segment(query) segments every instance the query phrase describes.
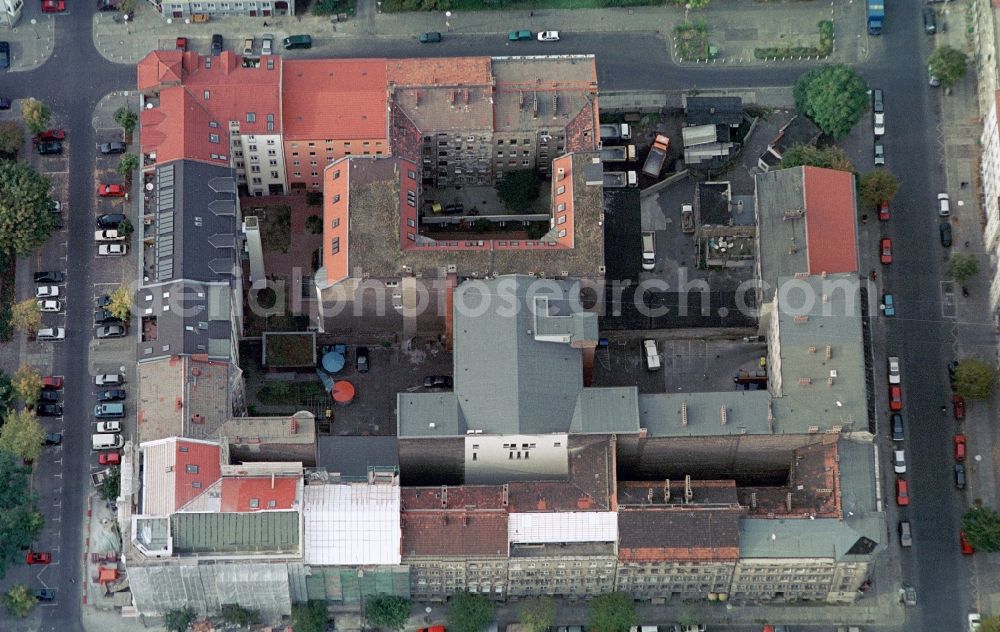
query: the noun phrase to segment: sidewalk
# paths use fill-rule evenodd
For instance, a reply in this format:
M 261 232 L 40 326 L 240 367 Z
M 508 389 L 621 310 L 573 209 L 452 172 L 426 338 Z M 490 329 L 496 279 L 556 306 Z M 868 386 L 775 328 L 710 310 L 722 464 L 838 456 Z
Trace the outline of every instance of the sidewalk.
M 983 214 L 978 203 L 980 193 L 977 188 L 980 124 L 977 106 L 975 70 L 971 63 L 966 77 L 947 94 L 942 91 L 940 95 L 942 122 L 940 133 L 943 150 L 943 167 L 947 184 L 945 189 L 952 198 L 953 251 L 978 255 L 981 271 L 967 283 L 971 296 L 963 297 L 957 289 L 955 296 L 958 317 L 955 329 L 955 357 L 980 357 L 989 361 L 995 361 L 998 341 L 988 305 L 990 261 L 982 242 Z M 992 423 L 998 416 L 996 397 L 990 401 L 969 403 L 965 429 L 969 447 L 967 500 L 980 499 L 986 506 L 998 506 L 997 472 L 993 446 L 999 445 L 1000 435 Z M 983 615 L 1000 613 L 1000 563 L 987 554 L 973 557 L 973 589 L 979 610 Z M 964 25 L 965 4 L 949 5 L 949 21 L 953 27 L 938 35 L 938 42 L 963 51 L 973 60 L 975 54 Z
M 710 43 L 719 48 L 720 58 L 711 63 L 718 65 L 772 66 L 788 62 L 762 62 L 753 58 L 753 48 L 818 43 L 818 21 L 832 18 L 837 36 L 833 54 L 823 61 L 834 63 L 858 63 L 868 56 L 867 34 L 863 30 L 864 3 L 839 0 L 829 4 L 793 2 L 760 4 L 751 0 L 715 0 L 708 8 L 688 11 L 674 7 L 637 7 L 575 10 L 497 11 L 455 12 L 449 19 L 441 12 L 378 13 L 373 0 L 360 0 L 357 15 L 342 23 L 332 23 L 328 17 L 303 16 L 239 17 L 214 18 L 205 24 L 187 23 L 183 20 L 165 20 L 147 3 L 138 3 L 135 19 L 127 23 L 114 21 L 116 14 L 94 13 L 93 36 L 96 49 L 112 63 L 136 63 L 154 49 L 173 49 L 176 36 L 192 37 L 191 49 L 207 54 L 212 33 L 222 34 L 229 49 L 238 45 L 247 34 L 273 33 L 277 39 L 303 32 L 311 34 L 315 44 L 308 57 L 321 57 L 318 51 L 336 55 L 333 43 L 354 37 L 415 39 L 423 31 L 437 31 L 459 35 L 488 35 L 505 42 L 512 54 L 518 53 L 517 44 L 506 43 L 504 35 L 510 30 L 528 28 L 534 31 L 553 29 L 563 31 L 566 40 L 574 33 L 601 32 L 658 33 L 664 40 L 664 56 L 672 57 L 673 27 L 686 21 L 707 23 Z M 292 59 L 297 54 L 280 53 Z

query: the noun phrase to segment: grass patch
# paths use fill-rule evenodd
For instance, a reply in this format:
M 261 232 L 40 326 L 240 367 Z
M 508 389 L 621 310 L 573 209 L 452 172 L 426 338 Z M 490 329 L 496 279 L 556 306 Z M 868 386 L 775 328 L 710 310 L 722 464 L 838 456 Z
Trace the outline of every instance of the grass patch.
M 382 12 L 398 12 L 444 10 L 458 11 L 527 10 L 556 9 L 573 9 L 642 6 L 660 6 L 667 4 L 662 0 L 512 0 L 508 1 L 486 0 L 383 0 L 381 6 Z
M 808 57 L 816 57 L 821 58 L 829 56 L 833 52 L 834 40 L 834 30 L 833 21 L 823 20 L 817 23 L 819 34 L 819 46 L 792 46 L 776 47 L 754 48 L 754 55 L 756 59 L 796 59 Z
M 309 366 L 314 363 L 314 352 L 315 340 L 312 334 L 279 333 L 281 334 L 264 334 L 265 354 L 264 365 L 269 368 L 292 367 L 300 367 Z
M 257 391 L 256 400 L 259 404 L 268 405 L 294 405 L 307 402 L 312 399 L 329 395 L 321 383 L 312 381 L 304 382 L 298 381 L 296 382 L 269 382 L 265 384 Z
M 700 61 L 709 59 L 708 26 L 702 20 L 694 23 L 689 22 L 678 25 L 674 28 L 674 43 L 676 56 L 681 60 Z
M 265 250 L 287 253 L 291 242 L 291 208 L 287 206 L 277 206 L 267 207 L 264 214 L 262 232 L 262 245 Z

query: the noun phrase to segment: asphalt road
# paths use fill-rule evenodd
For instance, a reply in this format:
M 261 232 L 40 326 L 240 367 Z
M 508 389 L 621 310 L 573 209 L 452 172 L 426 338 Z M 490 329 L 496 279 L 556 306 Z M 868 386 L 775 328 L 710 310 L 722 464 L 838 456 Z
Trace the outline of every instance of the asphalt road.
M 966 589 L 970 566 L 959 555 L 957 539 L 960 499 L 951 482 L 949 444 L 955 425 L 938 410 L 949 394 L 945 364 L 953 356 L 946 334 L 950 324 L 942 322 L 937 290 L 942 266 L 932 199 L 943 182 L 935 133 L 939 113 L 926 82 L 924 61 L 931 45 L 921 28 L 920 3 L 895 4 L 883 36 L 873 43 L 873 59 L 859 69 L 871 84 L 885 89 L 891 133 L 884 139 L 891 169 L 903 181 L 897 204 L 913 210 L 885 228 L 896 244 L 896 261 L 879 282 L 894 291 L 901 312 L 907 314 L 885 327 L 885 346 L 904 361 L 904 412 L 909 426 L 908 453 L 913 500 L 908 510 L 917 544 L 903 556 L 903 578 L 917 587 L 922 606 L 910 611 L 913 630 L 959 630 L 972 603 Z M 74 4 L 70 13 L 57 17 L 55 55 L 37 71 L 0 75 L 0 95 L 13 98 L 36 97 L 47 103 L 71 134 L 68 231 L 67 340 L 56 348 L 54 372 L 66 376 L 64 403 L 67 411 L 86 411 L 93 400 L 88 365 L 92 295 L 90 271 L 93 245 L 95 134 L 90 121 L 95 103 L 110 91 L 135 89 L 135 68 L 108 63 L 92 46 L 91 8 Z M 565 50 L 530 42 L 516 48 L 478 38 L 454 36 L 440 46 L 428 47 L 411 40 L 353 38 L 344 42 L 343 56 L 417 56 L 536 54 L 542 52 L 592 52 L 597 54 L 600 84 L 604 90 L 787 86 L 803 71 L 803 67 L 751 68 L 674 67 L 663 55 L 662 41 L 651 35 L 636 35 L 623 47 L 621 34 L 577 35 Z M 43 608 L 43 630 L 80 631 L 80 605 L 69 579 L 81 577 L 82 520 L 91 453 L 85 442 L 91 424 L 72 418 L 66 425 L 62 460 L 62 506 L 43 506 L 48 521 L 61 521 L 60 564 L 49 573 L 47 583 L 62 590 L 58 608 Z M 24 21 L 40 16 L 38 4 L 26 3 Z M 579 50 L 584 37 L 588 48 Z

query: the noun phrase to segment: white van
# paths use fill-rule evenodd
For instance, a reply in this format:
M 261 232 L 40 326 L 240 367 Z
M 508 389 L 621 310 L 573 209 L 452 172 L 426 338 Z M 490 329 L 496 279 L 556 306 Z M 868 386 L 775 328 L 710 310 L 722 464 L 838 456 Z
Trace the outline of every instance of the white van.
M 124 383 L 124 378 L 119 374 L 100 374 L 95 376 L 95 386 L 117 386 Z
M 60 341 L 65 339 L 65 329 L 61 327 L 57 327 L 53 328 L 43 328 L 38 330 L 36 334 L 36 339 L 40 341 Z
M 655 340 L 648 339 L 643 341 L 643 352 L 647 369 L 650 371 L 657 371 L 661 369 L 661 364 Z
M 641 236 L 642 238 L 642 270 L 651 271 L 655 269 L 655 233 L 651 232 L 643 232 Z
M 124 447 L 124 438 L 118 434 L 101 433 L 101 434 L 92 434 L 92 449 L 95 450 L 116 449 Z

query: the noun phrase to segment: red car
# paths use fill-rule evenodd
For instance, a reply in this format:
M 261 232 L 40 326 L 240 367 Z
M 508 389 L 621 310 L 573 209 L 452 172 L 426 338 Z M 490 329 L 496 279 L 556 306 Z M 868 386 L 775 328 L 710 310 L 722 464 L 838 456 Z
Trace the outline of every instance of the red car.
M 902 410 L 901 387 L 898 385 L 892 385 L 889 389 L 889 406 L 891 411 L 896 412 Z
M 64 130 L 56 128 L 54 128 L 39 133 L 36 137 L 38 141 L 61 141 L 65 139 L 66 134 Z
M 954 393 L 952 400 L 953 406 L 953 414 L 955 419 L 960 421 L 964 419 L 965 415 L 965 404 L 963 396 Z
M 63 387 L 63 376 L 42 376 L 42 389 L 59 389 Z
M 34 552 L 29 550 L 25 560 L 27 565 L 44 564 L 50 564 L 52 560 L 50 552 Z
M 890 206 L 888 201 L 883 201 L 879 203 L 878 210 L 878 219 L 881 221 L 888 221 L 891 216 L 890 210 Z
M 956 434 L 953 439 L 954 443 L 954 457 L 956 461 L 964 461 L 966 457 L 966 438 L 964 434 Z
M 890 238 L 882 238 L 880 244 L 880 260 L 882 264 L 892 264 L 892 244 Z
M 97 192 L 100 197 L 124 197 L 126 193 L 124 186 L 120 184 L 102 184 L 99 185 Z
M 963 555 L 972 555 L 975 553 L 975 549 L 971 545 L 966 538 L 964 531 L 960 531 L 960 541 L 961 551 Z
M 59 13 L 65 11 L 65 0 L 42 0 L 41 9 L 43 13 Z
M 897 479 L 896 484 L 897 504 L 900 506 L 906 506 L 909 504 L 908 485 L 907 481 L 903 479 Z
M 99 456 L 99 465 L 119 465 L 121 457 L 119 452 L 102 452 Z

